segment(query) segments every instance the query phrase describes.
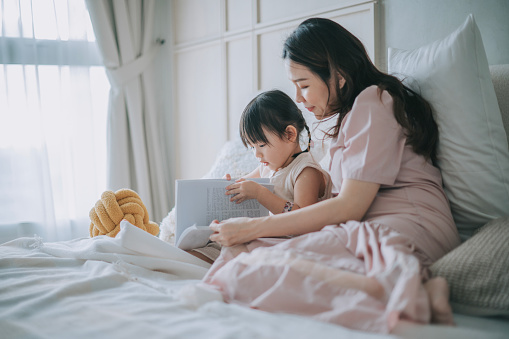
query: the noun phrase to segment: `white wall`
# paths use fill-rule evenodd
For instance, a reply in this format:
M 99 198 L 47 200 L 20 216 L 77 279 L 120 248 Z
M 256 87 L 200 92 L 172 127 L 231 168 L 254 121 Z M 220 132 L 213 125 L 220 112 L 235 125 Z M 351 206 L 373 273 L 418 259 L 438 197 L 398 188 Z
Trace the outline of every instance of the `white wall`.
M 277 88 L 294 97 L 294 89 L 287 78 L 281 57 L 282 45 L 286 37 L 307 17 L 316 16 L 329 18 L 340 23 L 358 37 L 365 45 L 370 56 L 375 60 L 375 32 L 376 4 L 374 0 L 200 0 L 171 0 L 171 15 L 168 19 L 172 22 L 173 49 L 173 103 L 172 114 L 175 128 L 174 132 L 176 149 L 175 179 L 201 178 L 208 171 L 214 162 L 217 154 L 226 141 L 238 137 L 238 125 L 241 113 L 248 102 L 260 91 Z
M 446 36 L 462 24 L 468 15 L 472 13 L 480 30 L 488 59 L 489 64 L 500 64 L 509 63 L 509 0 L 381 0 L 379 9 L 380 19 L 379 34 L 380 38 L 378 58 L 378 64 L 382 69 L 386 69 L 387 48 L 392 47 L 404 49 L 414 49 L 442 38 Z

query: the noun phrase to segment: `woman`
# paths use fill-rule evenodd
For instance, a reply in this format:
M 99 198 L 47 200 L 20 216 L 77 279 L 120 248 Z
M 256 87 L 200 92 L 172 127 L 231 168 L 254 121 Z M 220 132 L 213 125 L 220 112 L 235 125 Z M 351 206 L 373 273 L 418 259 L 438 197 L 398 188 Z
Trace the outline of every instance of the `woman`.
M 214 222 L 210 226 L 215 232 L 210 238 L 226 247 L 205 278 L 205 283 L 218 287 L 226 300 L 269 311 L 282 311 L 300 314 L 358 329 L 389 332 L 401 317 L 421 322 L 452 323 L 452 314 L 448 301 L 448 289 L 445 280 L 438 278 L 429 280 L 427 268 L 435 261 L 460 243 L 445 194 L 442 188 L 440 172 L 433 164 L 438 136 L 438 130 L 428 103 L 396 78 L 380 72 L 371 62 L 361 42 L 341 26 L 328 19 L 313 18 L 305 21 L 288 37 L 284 45 L 283 56 L 289 77 L 296 89 L 296 99 L 319 119 L 337 119 L 336 126 L 327 133 L 332 137 L 330 151 L 331 159 L 329 171 L 334 185 L 335 197 L 290 213 L 252 219 L 243 218 Z M 288 240 L 274 237 L 301 235 Z

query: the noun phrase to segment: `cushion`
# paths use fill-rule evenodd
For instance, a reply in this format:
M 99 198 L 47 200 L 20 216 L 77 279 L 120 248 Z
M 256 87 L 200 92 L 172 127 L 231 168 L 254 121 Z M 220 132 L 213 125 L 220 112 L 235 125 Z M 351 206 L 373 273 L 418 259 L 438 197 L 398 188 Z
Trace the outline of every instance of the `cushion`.
M 508 139 L 508 145 L 509 143 L 509 96 L 506 94 L 509 93 L 509 64 L 503 64 L 501 65 L 491 65 L 490 68 L 491 77 L 493 82 L 495 91 L 497 96 L 497 99 L 501 113 L 504 126 Z
M 244 146 L 240 138 L 236 138 L 225 143 L 219 152 L 214 163 L 208 172 L 204 176 L 203 178 L 221 178 L 228 173 L 234 178 L 238 178 L 251 172 L 259 165 L 259 162 L 254 155 L 252 151 Z
M 492 221 L 484 226 L 468 240 L 433 264 L 431 268 L 433 276 L 442 276 L 447 280 L 450 287 L 450 301 L 454 312 L 478 316 L 487 315 L 509 316 L 509 217 L 504 217 Z
M 403 79 L 407 85 L 421 94 L 432 106 L 439 129 L 439 140 L 437 152 L 437 164 L 442 173 L 444 188 L 450 202 L 453 216 L 462 240 L 466 240 L 477 228 L 498 217 L 509 215 L 509 154 L 507 140 L 480 33 L 473 16 L 469 15 L 464 24 L 446 38 L 417 49 L 408 51 L 389 48 L 388 57 L 389 72 Z

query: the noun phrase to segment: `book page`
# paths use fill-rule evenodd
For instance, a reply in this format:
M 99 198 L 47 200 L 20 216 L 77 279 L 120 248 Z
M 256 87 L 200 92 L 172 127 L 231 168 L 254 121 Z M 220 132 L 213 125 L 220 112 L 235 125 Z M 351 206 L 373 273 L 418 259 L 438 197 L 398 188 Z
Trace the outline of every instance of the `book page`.
M 232 196 L 225 195 L 225 187 L 207 187 L 207 220 L 210 220 L 209 225 L 214 219 L 223 220 L 236 217 L 260 217 L 262 212 L 260 208 L 261 205 L 254 199 L 247 200 L 242 203 L 238 204 L 230 202 L 229 200 Z
M 257 217 L 269 215 L 269 211 L 256 200 L 254 199 L 247 200 L 239 204 L 229 201 L 231 196 L 225 194 L 225 187 L 235 182 L 234 180 L 214 179 L 198 179 L 194 180 L 176 180 L 176 242 L 184 230 L 192 225 L 207 226 L 214 220 L 223 220 L 235 217 Z M 259 178 L 255 179 L 248 179 L 258 182 L 273 191 L 273 187 L 268 178 Z

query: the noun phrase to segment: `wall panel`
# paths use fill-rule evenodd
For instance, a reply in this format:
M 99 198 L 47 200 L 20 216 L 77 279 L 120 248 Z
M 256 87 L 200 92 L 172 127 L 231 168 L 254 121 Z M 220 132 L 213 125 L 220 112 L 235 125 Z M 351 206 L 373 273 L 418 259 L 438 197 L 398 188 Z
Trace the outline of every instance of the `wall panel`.
M 375 33 L 376 1 L 364 0 L 192 0 L 172 0 L 172 9 L 174 21 L 174 69 L 173 96 L 175 100 L 173 113 L 177 122 L 175 136 L 177 147 L 177 178 L 198 178 L 207 173 L 224 141 L 238 137 L 239 118 L 246 104 L 260 91 L 279 88 L 294 98 L 294 87 L 288 80 L 281 56 L 282 45 L 288 34 L 306 18 L 316 16 L 331 18 L 345 26 L 363 42 L 373 60 L 376 54 Z M 312 115 L 305 110 L 304 114 L 311 127 L 313 123 Z
M 251 1 L 226 0 L 226 30 L 229 32 L 233 31 L 250 29 L 252 25 L 253 5 Z
M 282 51 L 282 46 L 286 38 L 298 25 L 294 25 L 288 26 L 272 31 L 265 32 L 258 35 L 258 55 L 259 81 L 258 90 L 266 90 L 276 88 L 283 90 L 291 89 L 293 85 L 289 82 L 281 55 Z
M 228 109 L 228 125 L 229 133 L 228 138 L 232 139 L 238 136 L 238 127 L 241 114 L 245 106 L 252 98 L 254 94 L 253 81 L 253 52 L 251 35 L 241 39 L 237 39 L 227 42 L 227 68 L 228 72 L 227 81 L 227 89 L 228 97 L 227 101 Z
M 258 19 L 257 23 L 278 23 L 289 18 L 298 17 L 305 17 L 317 11 L 332 8 L 336 9 L 340 6 L 349 2 L 350 1 L 332 0 L 315 0 L 311 1 L 307 0 L 260 0 L 258 3 Z
M 197 40 L 216 37 L 220 36 L 221 30 L 221 0 L 173 0 L 174 23 L 175 43 L 179 44 Z
M 212 164 L 218 151 L 227 139 L 227 121 L 223 97 L 220 94 L 224 85 L 222 76 L 222 59 L 221 44 L 217 43 L 200 48 L 182 51 L 176 54 L 175 61 L 175 72 L 176 78 L 174 84 L 176 88 L 175 103 L 175 111 L 179 113 L 176 118 L 177 124 L 176 134 L 178 167 L 176 173 L 176 178 L 199 178 L 205 174 L 203 164 Z

